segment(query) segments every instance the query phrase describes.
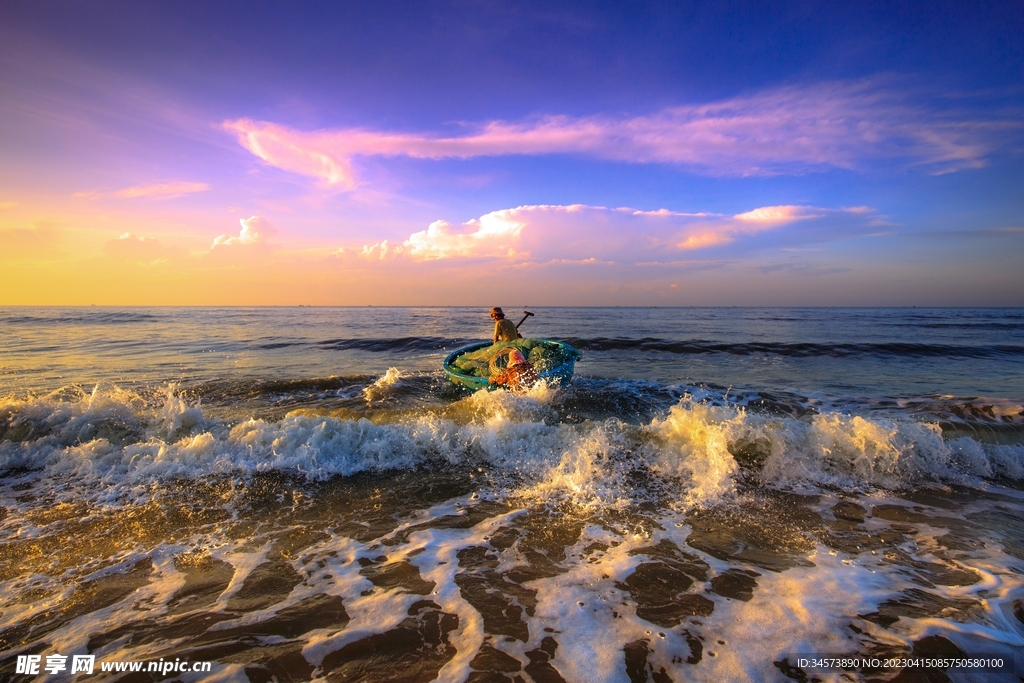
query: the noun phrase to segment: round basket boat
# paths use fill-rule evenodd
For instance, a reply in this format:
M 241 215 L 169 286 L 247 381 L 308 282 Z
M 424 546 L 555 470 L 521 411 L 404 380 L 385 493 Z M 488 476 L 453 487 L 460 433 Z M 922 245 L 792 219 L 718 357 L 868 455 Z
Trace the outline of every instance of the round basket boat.
M 551 385 L 563 386 L 570 381 L 574 373 L 575 362 L 583 355 L 573 346 L 557 341 L 542 339 L 523 340 L 541 346 L 546 350 L 550 350 L 557 361 L 549 367 L 539 367 L 537 375 Z M 476 390 L 496 387 L 489 384 L 489 377 L 470 374 L 457 367 L 456 363 L 460 356 L 483 349 L 492 345 L 489 340 L 468 345 L 451 352 L 443 361 L 443 369 L 450 380 L 459 385 Z

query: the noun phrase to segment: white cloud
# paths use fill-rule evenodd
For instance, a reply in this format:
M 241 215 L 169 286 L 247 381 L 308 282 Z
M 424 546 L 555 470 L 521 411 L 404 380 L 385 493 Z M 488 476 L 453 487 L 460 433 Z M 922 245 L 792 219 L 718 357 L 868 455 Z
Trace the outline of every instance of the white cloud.
M 780 234 L 800 224 L 800 235 L 789 235 L 789 239 L 798 243 L 830 240 L 864 233 L 880 221 L 874 213 L 861 207 L 853 209 L 833 209 L 788 205 L 762 207 L 732 216 L 704 213 L 681 213 L 662 209 L 650 211 L 582 205 L 529 205 L 491 212 L 456 227 L 443 220 L 434 221 L 426 230 L 414 233 L 402 242 L 384 241 L 354 249 L 339 249 L 338 254 L 374 261 L 401 259 L 424 261 L 479 259 L 497 259 L 511 263 L 674 264 L 690 252 L 728 245 L 764 234 Z
M 514 210 L 493 212 L 468 222 L 458 231 L 445 221 L 439 220 L 431 224 L 426 231 L 414 233 L 402 244 L 409 255 L 420 260 L 429 260 L 458 257 L 514 257 L 516 253 L 515 246 L 520 240 L 522 229 L 528 224 L 516 218 Z
M 275 232 L 267 219 L 262 216 L 255 215 L 248 218 L 239 220 L 241 228 L 238 236 L 220 235 L 215 238 L 211 248 L 223 246 L 258 244 L 264 242 L 268 236 Z

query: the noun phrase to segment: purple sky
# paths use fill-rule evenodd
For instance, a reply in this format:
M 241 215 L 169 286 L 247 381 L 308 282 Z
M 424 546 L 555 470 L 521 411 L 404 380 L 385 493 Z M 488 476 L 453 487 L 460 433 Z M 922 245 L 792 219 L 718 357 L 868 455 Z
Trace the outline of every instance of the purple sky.
M 855 3 L 569 4 L 468 2 L 372 5 L 325 3 L 184 3 L 36 2 L 0 6 L 0 304 L 299 304 L 1024 305 L 1024 47 L 1024 12 L 1018 4 Z

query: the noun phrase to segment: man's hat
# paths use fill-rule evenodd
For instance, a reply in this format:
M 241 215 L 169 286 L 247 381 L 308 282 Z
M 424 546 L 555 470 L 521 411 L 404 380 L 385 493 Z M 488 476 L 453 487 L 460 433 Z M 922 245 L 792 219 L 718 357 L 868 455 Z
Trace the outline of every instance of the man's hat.
M 504 317 L 504 313 L 500 307 L 493 307 L 491 310 L 491 315 L 496 315 L 502 317 Z

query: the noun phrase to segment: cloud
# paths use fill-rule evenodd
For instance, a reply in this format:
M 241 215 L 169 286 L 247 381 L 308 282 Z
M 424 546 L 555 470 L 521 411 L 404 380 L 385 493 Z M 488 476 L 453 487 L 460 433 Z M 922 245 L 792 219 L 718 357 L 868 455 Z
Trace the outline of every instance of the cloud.
M 153 263 L 166 260 L 181 258 L 186 254 L 185 250 L 175 247 L 164 247 L 156 238 L 138 236 L 130 232 L 125 232 L 116 239 L 104 243 L 104 254 L 119 261 L 146 263 Z
M 210 185 L 204 183 L 180 181 L 134 186 L 111 192 L 90 191 L 74 193 L 72 197 L 89 199 L 102 198 L 134 199 L 138 198 L 161 201 L 177 198 L 189 194 L 207 191 Z
M 269 165 L 317 179 L 326 186 L 344 190 L 358 186 L 351 161 L 358 156 L 404 156 L 422 159 L 465 159 L 482 156 L 575 154 L 623 162 L 677 164 L 695 172 L 725 176 L 754 176 L 801 173 L 836 168 L 863 170 L 876 161 L 923 167 L 934 173 L 984 166 L 986 155 L 997 145 L 999 136 L 1020 123 L 980 120 L 967 112 L 953 112 L 911 101 L 906 88 L 881 78 L 860 81 L 786 87 L 706 104 L 671 107 L 646 116 L 626 117 L 595 116 L 585 117 L 549 116 L 521 122 L 493 121 L 466 127 L 467 132 L 455 136 L 370 130 L 358 128 L 311 131 L 299 131 L 277 123 L 244 119 L 225 121 L 223 127 L 236 135 L 240 144 Z
M 777 242 L 808 243 L 860 235 L 877 228 L 881 219 L 871 211 L 787 205 L 762 207 L 732 216 L 706 213 L 682 213 L 665 210 L 648 211 L 578 205 L 531 205 L 494 211 L 456 227 L 441 219 L 401 242 L 386 241 L 338 251 L 339 255 L 371 261 L 406 259 L 417 262 L 496 259 L 511 263 L 642 264 L 671 264 L 687 258 L 690 252 L 726 246 L 742 240 L 753 242 L 756 236 L 775 233 Z
M 734 219 L 750 224 L 771 225 L 818 217 L 822 215 L 821 211 L 812 207 L 789 205 L 780 205 L 759 208 L 743 213 L 735 215 Z M 858 213 L 864 213 L 858 208 L 847 212 Z
M 59 251 L 58 242 L 63 233 L 56 226 L 47 222 L 40 221 L 30 228 L 19 228 L 0 230 L 0 244 L 4 245 L 0 252 L 0 260 L 46 260 L 54 256 L 54 252 Z
M 431 224 L 426 231 L 414 233 L 402 245 L 412 257 L 421 260 L 429 260 L 458 257 L 505 257 L 514 258 L 516 254 L 515 245 L 520 241 L 522 229 L 528 224 L 517 218 L 515 210 L 493 212 L 465 224 L 462 230 L 455 230 L 447 221 L 439 220 Z
M 251 245 L 264 242 L 268 236 L 275 232 L 268 220 L 262 216 L 254 215 L 247 219 L 240 219 L 241 230 L 238 236 L 220 235 L 215 238 L 211 248 L 238 245 Z
M 18 206 L 18 202 L 12 201 L 5 202 L 0 202 L 0 210 L 4 210 L 13 208 Z

